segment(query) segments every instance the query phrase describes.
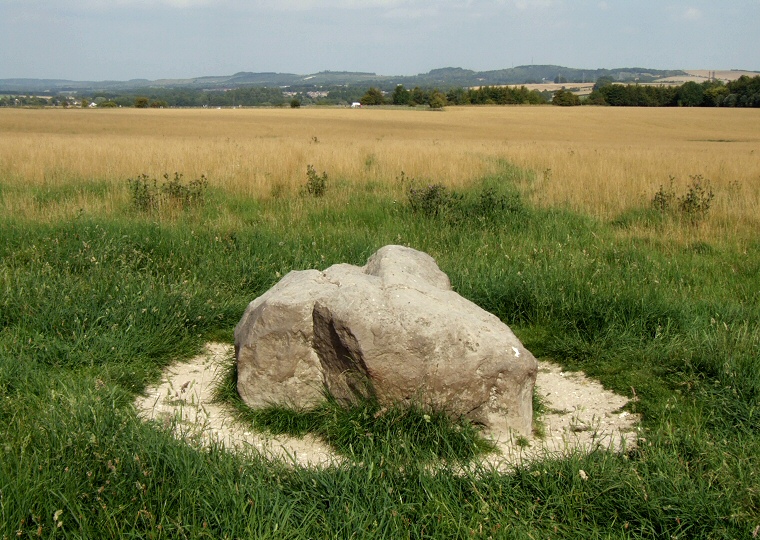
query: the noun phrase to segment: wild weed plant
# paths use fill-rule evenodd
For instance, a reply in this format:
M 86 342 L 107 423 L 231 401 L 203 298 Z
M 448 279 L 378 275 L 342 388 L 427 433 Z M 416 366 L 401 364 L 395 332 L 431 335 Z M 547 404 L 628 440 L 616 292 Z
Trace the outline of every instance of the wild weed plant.
M 455 225 L 460 222 L 467 221 L 492 224 L 521 215 L 525 215 L 526 209 L 518 192 L 509 182 L 499 182 L 500 177 L 484 179 L 479 186 L 465 193 L 459 193 L 450 190 L 441 184 L 430 184 L 426 186 L 418 186 L 414 179 L 407 193 L 408 206 L 411 212 L 429 218 L 438 218 Z M 406 181 L 402 172 L 401 180 Z
M 418 213 L 427 217 L 438 217 L 448 213 L 451 209 L 455 207 L 458 196 L 452 193 L 442 184 L 431 184 L 425 187 L 410 188 L 408 194 L 409 207 L 413 213 Z
M 668 188 L 662 185 L 652 198 L 652 206 L 661 213 L 666 213 L 672 211 L 674 202 L 676 197 L 673 185 L 675 180 L 674 176 L 670 176 Z
M 203 175 L 196 179 L 184 182 L 182 173 L 175 172 L 172 177 L 167 173 L 163 174 L 164 181 L 160 186 L 157 179 L 144 174 L 128 180 L 131 204 L 133 209 L 145 213 L 168 211 L 174 209 L 184 210 L 202 206 L 205 202 L 206 193 L 208 186 L 208 179 Z
M 709 184 L 701 175 L 696 175 L 691 177 L 692 181 L 685 194 L 678 199 L 678 207 L 681 213 L 687 217 L 693 223 L 697 223 L 705 219 L 713 201 L 714 197 L 714 193 Z
M 691 182 L 684 194 L 680 196 L 676 195 L 673 185 L 675 178 L 671 176 L 668 188 L 661 186 L 652 199 L 652 206 L 661 213 L 674 215 L 695 225 L 706 219 L 715 195 L 708 181 L 701 175 L 690 176 Z
M 307 165 L 307 180 L 303 190 L 303 193 L 310 196 L 319 198 L 324 196 L 327 190 L 328 177 L 327 173 L 323 171 L 322 175 L 320 176 L 312 165 Z

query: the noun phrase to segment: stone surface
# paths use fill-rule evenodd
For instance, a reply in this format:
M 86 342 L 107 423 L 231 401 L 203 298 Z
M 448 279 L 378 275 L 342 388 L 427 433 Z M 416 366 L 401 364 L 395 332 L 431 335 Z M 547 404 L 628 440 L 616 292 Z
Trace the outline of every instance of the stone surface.
M 374 254 L 363 268 L 341 263 L 322 271 L 312 270 L 291 272 L 266 293 L 251 303 L 235 330 L 235 349 L 238 371 L 238 390 L 243 400 L 253 408 L 274 404 L 309 408 L 324 399 L 325 389 L 338 399 L 349 402 L 359 396 L 372 396 L 384 403 L 416 403 L 448 411 L 453 416 L 463 415 L 490 428 L 530 435 L 532 418 L 532 396 L 538 363 L 507 326 L 494 316 L 452 291 L 449 280 L 429 255 L 403 246 L 386 246 Z

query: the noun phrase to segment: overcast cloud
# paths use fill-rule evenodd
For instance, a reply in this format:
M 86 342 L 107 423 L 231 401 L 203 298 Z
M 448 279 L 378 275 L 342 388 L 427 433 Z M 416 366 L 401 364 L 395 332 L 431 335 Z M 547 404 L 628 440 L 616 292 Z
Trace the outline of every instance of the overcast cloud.
M 446 66 L 486 71 L 526 64 L 554 64 L 580 68 L 643 67 L 663 69 L 760 69 L 760 0 L 705 1 L 701 0 L 204 0 L 0 0 L 0 78 L 32 77 L 82 80 L 179 78 L 230 74 L 240 71 L 270 71 L 306 74 L 324 70 L 366 71 L 386 75 L 411 75 Z

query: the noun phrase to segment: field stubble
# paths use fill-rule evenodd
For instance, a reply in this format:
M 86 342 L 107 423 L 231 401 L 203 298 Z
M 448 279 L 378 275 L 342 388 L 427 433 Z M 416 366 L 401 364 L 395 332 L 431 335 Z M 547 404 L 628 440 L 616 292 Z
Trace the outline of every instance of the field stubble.
M 659 188 L 674 179 L 673 189 L 681 194 L 698 174 L 709 182 L 715 193 L 708 230 L 736 235 L 756 229 L 760 213 L 760 114 L 754 110 L 694 109 L 510 107 L 468 108 L 431 112 L 407 110 L 287 109 L 224 110 L 0 110 L 0 163 L 3 212 L 39 221 L 66 217 L 77 211 L 108 214 L 127 203 L 126 179 L 145 174 L 156 178 L 179 171 L 188 179 L 206 175 L 213 189 L 260 198 L 297 192 L 304 183 L 308 164 L 328 175 L 333 201 L 366 190 L 389 190 L 402 198 L 406 188 L 400 177 L 459 189 L 504 167 L 505 162 L 529 171 L 519 187 L 533 204 L 545 207 L 563 207 L 611 220 L 629 210 L 647 206 Z M 39 194 L 30 200 L 29 188 Z

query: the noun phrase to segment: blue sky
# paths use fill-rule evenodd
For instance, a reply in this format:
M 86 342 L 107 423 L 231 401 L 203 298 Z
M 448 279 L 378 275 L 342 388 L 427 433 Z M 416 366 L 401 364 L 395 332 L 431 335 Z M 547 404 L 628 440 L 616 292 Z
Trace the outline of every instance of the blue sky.
M 208 75 L 226 75 L 241 71 L 270 71 L 306 74 L 326 70 L 366 71 L 386 75 L 411 75 L 443 67 L 489 70 L 528 64 L 553 64 L 581 68 L 644 67 L 662 69 L 760 69 L 760 0 L 493 0 L 30 0 L 0 0 L 0 78 L 30 77 L 80 80 L 181 78 Z

